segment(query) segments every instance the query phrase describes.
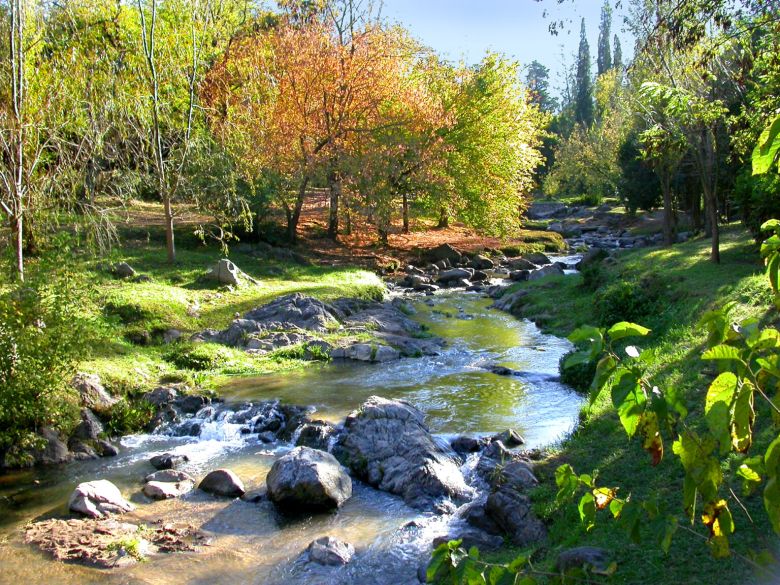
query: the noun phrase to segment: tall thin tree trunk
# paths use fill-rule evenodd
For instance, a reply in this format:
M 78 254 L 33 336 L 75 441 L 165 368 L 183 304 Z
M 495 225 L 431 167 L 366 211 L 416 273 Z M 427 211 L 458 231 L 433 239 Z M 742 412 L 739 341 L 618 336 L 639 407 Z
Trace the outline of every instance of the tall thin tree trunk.
M 676 238 L 674 222 L 674 214 L 671 189 L 671 177 L 669 173 L 665 173 L 662 179 L 662 187 L 664 204 L 663 211 L 663 231 L 664 245 L 670 246 L 675 243 Z
M 449 217 L 445 208 L 443 206 L 440 210 L 440 215 L 438 223 L 437 228 L 441 229 L 449 227 Z
M 306 189 L 308 185 L 309 178 L 305 176 L 301 182 L 293 211 L 288 216 L 287 234 L 289 242 L 293 244 L 297 242 L 297 229 L 305 197 Z
M 402 198 L 402 207 L 403 229 L 403 233 L 408 234 L 410 230 L 409 225 L 409 208 L 408 193 L 404 190 Z
M 336 240 L 338 236 L 339 224 L 339 201 L 341 194 L 341 179 L 335 171 L 331 171 L 328 178 L 329 186 L 329 216 L 327 236 L 331 239 Z
M 10 216 L 15 228 L 16 276 L 19 281 L 24 282 L 24 219 L 25 211 L 24 152 L 24 143 L 25 139 L 24 128 L 25 74 L 24 31 L 24 18 L 23 11 L 24 5 L 22 0 L 11 0 L 11 28 L 10 35 L 13 117 L 15 126 L 14 139 L 14 149 L 12 166 L 13 172 L 13 189 L 12 200 L 13 212 Z

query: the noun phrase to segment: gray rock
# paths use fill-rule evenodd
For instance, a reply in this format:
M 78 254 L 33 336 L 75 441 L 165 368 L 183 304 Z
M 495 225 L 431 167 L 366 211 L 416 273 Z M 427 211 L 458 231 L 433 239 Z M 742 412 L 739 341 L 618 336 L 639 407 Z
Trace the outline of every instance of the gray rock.
M 118 488 L 108 480 L 97 480 L 79 484 L 71 495 L 69 501 L 69 510 L 95 518 L 100 518 L 114 513 L 121 514 L 134 510 L 134 506 L 123 498 Z
M 152 499 L 159 500 L 175 498 L 194 490 L 194 482 L 186 480 L 177 482 L 163 481 L 148 481 L 143 487 L 143 494 Z
M 529 276 L 528 280 L 537 280 L 548 276 L 559 275 L 564 274 L 563 269 L 559 263 L 550 264 L 539 269 L 531 272 Z
M 211 472 L 201 481 L 198 487 L 201 490 L 214 495 L 230 497 L 241 497 L 246 491 L 242 482 L 235 473 L 227 469 L 219 469 Z
M 504 294 L 495 301 L 491 307 L 514 314 L 522 305 L 522 299 L 530 293 L 527 289 L 521 289 L 512 293 Z
M 217 282 L 221 284 L 241 286 L 243 279 L 257 285 L 257 281 L 247 275 L 237 267 L 234 263 L 227 259 L 220 259 L 206 274 L 206 278 Z
M 332 424 L 320 420 L 316 420 L 304 424 L 301 428 L 300 432 L 296 441 L 296 446 L 304 446 L 324 451 L 327 451 L 328 443 L 335 430 Z
M 435 548 L 444 543 L 454 540 L 462 540 L 461 547 L 468 550 L 475 545 L 480 551 L 499 549 L 503 544 L 505 540 L 499 536 L 489 534 L 480 528 L 464 526 L 452 530 L 446 535 L 436 537 L 433 541 L 433 547 Z
M 552 261 L 546 254 L 539 252 L 532 253 L 526 254 L 523 257 L 534 264 L 541 266 L 547 265 L 552 263 Z
M 109 395 L 101 383 L 99 376 L 93 374 L 79 373 L 72 380 L 71 385 L 80 393 L 81 405 L 94 411 L 101 414 L 108 414 L 117 401 L 117 399 Z
M 163 343 L 168 344 L 172 343 L 179 340 L 183 336 L 183 332 L 177 329 L 172 328 L 164 331 L 163 334 Z
M 172 386 L 162 386 L 145 393 L 141 398 L 158 408 L 174 401 L 178 397 L 178 392 L 176 388 Z
M 32 450 L 31 454 L 35 462 L 44 465 L 52 465 L 64 463 L 71 461 L 73 457 L 69 451 L 68 447 L 58 432 L 50 427 L 41 427 L 38 434 L 43 441 L 42 446 Z
M 304 510 L 338 508 L 352 495 L 352 482 L 346 471 L 331 454 L 307 447 L 297 447 L 275 461 L 266 479 L 269 499 L 283 510 Z
M 400 359 L 400 352 L 397 350 L 388 346 L 380 345 L 376 347 L 372 362 L 382 363 Z
M 464 520 L 469 524 L 484 531 L 489 534 L 495 535 L 499 535 L 503 534 L 501 527 L 487 514 L 484 503 L 480 504 L 471 504 L 466 510 L 463 515 Z
M 169 453 L 165 453 L 165 454 L 154 456 L 150 459 L 150 463 L 155 469 L 162 470 L 173 469 L 177 467 L 181 464 L 189 461 L 189 458 L 185 455 L 176 455 Z
M 500 462 L 512 459 L 512 454 L 500 440 L 492 440 L 485 449 L 483 456 Z
M 95 449 L 88 443 L 77 438 L 71 438 L 68 445 L 70 451 L 73 459 L 80 461 L 93 460 L 99 458 L 99 456 Z
M 538 266 L 525 258 L 521 257 L 512 258 L 507 261 L 507 266 L 509 269 L 517 271 L 522 270 L 535 270 Z
M 74 429 L 73 436 L 80 439 L 96 440 L 103 431 L 103 425 L 91 410 L 87 408 L 82 408 L 80 414 L 80 421 L 76 428 Z
M 426 252 L 426 258 L 435 263 L 441 261 L 449 260 L 452 264 L 460 261 L 462 257 L 462 253 L 448 244 L 442 244 Z
M 278 298 L 271 302 L 246 313 L 244 319 L 265 324 L 288 324 L 301 329 L 323 333 L 327 332 L 333 328 L 339 326 L 339 312 L 332 306 L 313 298 L 299 293 L 295 293 Z
M 600 571 L 605 571 L 608 567 L 610 563 L 610 553 L 606 549 L 590 546 L 582 546 L 562 551 L 559 556 L 556 563 L 556 569 L 561 572 L 565 572 L 571 569 L 589 566 Z
M 475 255 L 469 264 L 469 267 L 479 270 L 488 270 L 494 268 L 494 263 L 491 259 L 486 256 L 482 255 Z
M 453 268 L 448 270 L 444 270 L 438 274 L 437 282 L 444 284 L 449 283 L 456 282 L 464 279 L 467 280 L 473 275 L 473 270 L 465 268 Z
M 205 406 L 210 403 L 210 399 L 200 395 L 190 395 L 186 396 L 180 396 L 173 401 L 174 406 L 184 413 L 187 414 L 194 414 L 196 413 Z
M 307 549 L 310 561 L 323 565 L 332 566 L 347 565 L 355 554 L 355 550 L 352 545 L 329 536 L 325 536 L 317 539 L 310 544 Z
M 468 436 L 459 436 L 452 440 L 450 444 L 454 451 L 460 454 L 471 453 L 479 451 L 481 447 L 481 444 L 479 440 Z
M 505 445 L 509 447 L 516 447 L 524 444 L 524 440 L 520 434 L 513 429 L 507 429 L 501 433 L 494 436 L 493 439 L 501 441 Z
M 136 275 L 136 271 L 126 262 L 120 262 L 112 265 L 111 270 L 112 274 L 119 278 L 130 278 Z
M 528 461 L 518 460 L 514 460 L 503 465 L 498 473 L 493 475 L 494 483 L 501 486 L 505 486 L 515 491 L 523 493 L 539 484 L 538 480 L 534 474 L 532 465 Z
M 150 474 L 145 477 L 145 482 L 174 482 L 172 483 L 189 481 L 195 484 L 195 479 L 187 473 L 179 470 L 167 469 L 169 470 L 160 470 Z
M 452 457 L 453 453 L 435 441 L 424 423 L 424 415 L 417 409 L 405 401 L 390 400 L 379 397 L 370 397 L 359 409 L 348 416 L 333 452 L 357 477 L 382 490 L 402 496 L 408 504 L 418 507 L 428 507 L 436 498 L 449 497 L 459 500 L 464 499 L 472 493 Z
M 106 440 L 99 439 L 95 443 L 98 454 L 102 457 L 106 457 L 115 456 L 119 454 L 119 449 L 113 444 Z
M 509 488 L 502 487 L 488 496 L 485 508 L 486 512 L 509 537 L 515 546 L 525 546 L 542 540 L 546 535 L 546 530 L 543 524 L 533 513 L 530 499 L 526 496 L 519 493 Z

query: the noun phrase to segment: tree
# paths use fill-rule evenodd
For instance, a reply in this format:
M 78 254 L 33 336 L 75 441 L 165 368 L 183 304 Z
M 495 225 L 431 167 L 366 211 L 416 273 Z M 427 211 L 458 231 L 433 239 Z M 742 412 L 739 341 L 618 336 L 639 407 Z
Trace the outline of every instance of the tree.
M 613 42 L 614 47 L 613 54 L 613 66 L 617 71 L 622 71 L 623 67 L 622 56 L 622 49 L 620 40 L 617 34 L 616 36 L 615 34 Z
M 591 66 L 589 45 L 587 40 L 585 22 L 584 17 L 581 22 L 580 42 L 578 52 L 577 65 L 575 81 L 575 121 L 587 127 L 592 124 L 594 115 L 593 98 L 592 99 L 593 87 L 593 81 L 591 75 Z
M 605 0 L 601 10 L 601 17 L 598 40 L 597 63 L 597 74 L 601 75 L 611 69 L 613 66 L 612 56 L 610 46 L 612 10 L 609 0 Z
M 526 76 L 526 85 L 530 94 L 531 101 L 537 105 L 542 112 L 551 113 L 555 111 L 558 107 L 557 99 L 550 94 L 549 79 L 549 68 L 545 66 L 538 61 L 534 60 L 529 64 Z

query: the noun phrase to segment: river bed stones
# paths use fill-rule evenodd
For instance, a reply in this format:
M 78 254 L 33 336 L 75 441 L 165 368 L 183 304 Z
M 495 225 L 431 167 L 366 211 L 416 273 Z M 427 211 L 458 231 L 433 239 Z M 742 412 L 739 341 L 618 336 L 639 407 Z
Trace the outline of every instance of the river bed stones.
M 454 460 L 454 453 L 437 443 L 424 423 L 424 414 L 406 401 L 390 400 L 375 396 L 368 399 L 359 409 L 348 416 L 344 424 L 344 428 L 333 450 L 334 455 L 360 479 L 377 488 L 401 496 L 410 505 L 420 508 L 431 508 L 437 499 L 448 498 L 463 500 L 472 494 Z
M 275 461 L 266 479 L 269 499 L 284 511 L 305 511 L 338 508 L 352 496 L 352 481 L 347 472 L 332 454 L 302 446 L 294 449 Z
M 186 480 L 184 481 L 171 482 L 167 481 L 148 481 L 143 487 L 142 492 L 148 497 L 155 500 L 169 499 L 179 497 L 193 490 L 195 482 Z
M 82 406 L 100 414 L 109 414 L 113 406 L 117 403 L 117 399 L 111 396 L 105 389 L 97 375 L 84 373 L 78 373 L 71 382 L 71 386 L 78 391 Z
M 108 480 L 96 480 L 89 482 L 85 482 L 78 485 L 70 496 L 68 506 L 71 511 L 77 512 L 93 518 L 101 518 L 111 514 L 122 514 L 136 509 L 131 503 L 124 499 L 118 488 Z
M 180 465 L 189 461 L 189 457 L 185 455 L 177 455 L 169 453 L 164 453 L 164 454 L 153 456 L 149 461 L 154 468 L 158 470 L 174 469 Z
M 240 497 L 246 492 L 243 482 L 235 473 L 228 469 L 217 469 L 207 474 L 197 487 L 203 491 L 217 496 L 232 497 Z
M 311 542 L 307 549 L 309 560 L 316 563 L 327 566 L 336 566 L 345 565 L 350 562 L 355 553 L 354 546 L 330 536 L 326 536 L 317 539 Z

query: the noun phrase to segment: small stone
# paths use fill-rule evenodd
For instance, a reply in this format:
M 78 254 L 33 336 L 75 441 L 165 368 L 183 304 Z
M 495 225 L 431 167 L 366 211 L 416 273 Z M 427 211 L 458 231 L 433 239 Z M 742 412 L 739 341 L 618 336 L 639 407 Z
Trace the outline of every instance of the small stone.
M 136 275 L 136 271 L 126 262 L 121 262 L 114 264 L 111 268 L 111 272 L 119 278 L 130 278 Z
M 461 454 L 477 452 L 481 447 L 480 441 L 472 437 L 464 436 L 459 436 L 452 440 L 450 444 L 454 451 Z
M 189 461 L 189 458 L 185 455 L 175 455 L 170 453 L 166 453 L 161 455 L 154 456 L 149 460 L 152 466 L 159 470 L 173 469 L 181 464 Z

